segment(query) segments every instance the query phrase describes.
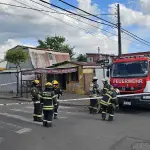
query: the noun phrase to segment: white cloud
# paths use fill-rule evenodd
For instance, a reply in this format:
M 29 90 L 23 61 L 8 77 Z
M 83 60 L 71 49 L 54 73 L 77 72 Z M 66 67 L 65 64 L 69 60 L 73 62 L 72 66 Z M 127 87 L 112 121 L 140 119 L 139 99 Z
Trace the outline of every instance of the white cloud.
M 140 5 L 143 12 L 149 14 L 150 12 L 150 1 L 148 0 L 139 0 Z
M 0 44 L 0 59 L 3 59 L 5 55 L 5 52 L 11 48 L 16 46 L 17 45 L 22 45 L 22 42 L 20 40 L 16 39 L 9 39 L 2 44 Z M 34 45 L 29 43 L 26 43 L 25 46 L 29 46 L 34 47 Z
M 33 39 L 42 39 L 47 36 L 61 35 L 66 37 L 67 41 L 70 45 L 75 46 L 75 50 L 77 53 L 96 52 L 98 47 L 100 47 L 102 53 L 113 53 L 117 54 L 117 50 L 118 48 L 117 44 L 116 37 L 111 36 L 102 34 L 101 30 L 94 27 L 90 26 L 64 15 L 53 13 L 49 13 L 41 12 L 30 10 L 8 6 L 0 5 L 0 14 L 1 12 L 0 19 L 0 51 L 3 52 L 12 47 L 22 43 L 22 39 L 30 38 Z M 96 4 L 91 4 L 91 0 L 78 0 L 78 7 L 87 11 L 94 14 L 99 14 L 100 10 Z M 41 9 L 54 12 L 54 11 L 32 2 L 29 0 L 18 0 L 25 4 L 34 8 Z M 82 18 L 76 17 L 78 19 L 85 22 L 93 25 L 99 28 L 104 27 L 99 24 L 88 21 Z M 129 41 L 124 41 L 123 46 L 123 52 L 127 52 L 128 47 L 130 43 Z M 13 0 L 3 0 L 4 3 L 19 5 L 24 5 L 18 3 Z M 93 35 L 86 33 L 88 32 L 81 30 L 84 29 L 90 31 Z M 61 22 L 60 20 L 67 22 L 70 26 Z M 46 7 L 50 7 L 48 5 L 44 4 Z M 56 18 L 61 19 L 56 21 Z M 82 12 L 77 11 L 78 14 Z M 77 27 L 71 27 L 75 25 Z M 35 0 L 33 1 L 40 2 Z M 71 16 L 74 17 L 76 16 Z
M 121 4 L 120 4 L 121 20 L 122 25 L 125 26 L 137 25 L 141 26 L 150 27 L 150 14 L 144 14 L 144 13 L 139 11 L 135 11 L 130 8 L 127 8 L 125 5 Z M 112 13 L 115 13 L 116 11 L 116 2 L 115 4 L 111 4 L 109 5 L 110 9 L 108 10 Z M 113 19 L 116 23 L 116 17 L 113 17 Z M 140 1 L 145 1 L 146 3 L 146 0 L 142 0 Z
M 0 45 L 0 59 L 3 59 L 6 51 L 7 50 L 11 48 L 17 46 L 15 45 L 20 45 L 21 43 L 21 41 L 14 40 L 12 39 L 8 39 L 8 40 L 4 42 L 4 43 Z

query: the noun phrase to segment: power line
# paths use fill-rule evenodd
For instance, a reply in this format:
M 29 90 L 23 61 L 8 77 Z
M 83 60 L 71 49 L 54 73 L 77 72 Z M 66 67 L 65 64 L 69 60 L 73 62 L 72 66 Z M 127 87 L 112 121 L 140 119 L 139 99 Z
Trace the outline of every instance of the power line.
M 100 36 L 97 34 L 92 34 L 94 33 L 83 28 L 70 24 L 62 20 L 51 15 L 47 14 L 44 13 L 46 15 L 48 15 L 57 20 L 61 21 L 61 22 L 73 27 L 76 27 L 82 30 L 87 32 L 89 34 L 93 35 L 97 35 Z M 44 10 L 39 9 L 35 9 L 31 7 L 26 7 L 20 6 L 22 7 L 15 5 L 5 3 L 1 3 L 0 1 L 0 5 L 1 4 L 10 6 L 23 8 L 27 9 L 25 8 L 36 11 L 40 11 L 42 13 L 44 12 Z M 113 35 L 117 36 L 117 35 L 106 30 L 99 28 L 100 29 Z M 124 39 L 135 43 L 140 44 L 136 42 L 128 39 L 126 38 L 122 38 Z M 14 0 L 21 4 L 28 6 L 29 5 L 27 5 L 16 0 Z M 113 42 L 117 42 L 117 41 L 110 39 L 109 40 L 115 41 Z M 51 12 L 49 11 L 45 11 L 46 12 Z M 37 3 L 41 5 L 43 4 Z M 97 28 L 99 27 L 93 26 Z M 74 19 L 76 19 L 75 17 Z M 88 25 L 90 25 L 89 23 Z
M 100 29 L 111 34 L 115 36 L 118 36 L 116 34 L 113 33 L 95 26 L 97 26 L 92 25 L 85 22 L 84 22 L 76 18 L 71 17 L 72 18 L 74 19 L 94 27 Z M 34 2 L 49 9 L 51 9 L 55 11 L 57 11 L 47 6 L 43 5 L 41 3 L 39 3 L 33 0 L 30 0 L 30 1 Z M 137 43 L 137 42 L 125 38 L 122 38 L 126 40 L 131 41 Z M 141 42 L 140 40 L 137 39 L 137 38 L 134 39 L 138 40 L 138 42 Z M 144 45 L 145 43 L 142 42 Z M 131 36 L 133 38 L 133 36 Z M 148 46 L 150 46 L 149 44 Z M 68 16 L 68 15 L 67 15 Z M 70 16 L 69 16 L 70 17 Z M 139 44 L 139 43 L 138 43 Z M 147 45 L 147 44 L 146 44 Z
M 77 9 L 87 14 L 97 18 L 98 19 L 102 20 L 115 26 L 117 26 L 117 25 L 113 23 L 102 18 L 96 16 L 88 12 L 81 9 L 70 4 L 62 0 L 58 0 L 65 4 Z M 39 1 L 46 2 L 42 0 L 41 0 Z
M 76 18 L 70 16 L 66 14 L 62 14 L 65 15 L 76 20 L 85 24 L 89 25 L 98 29 L 102 29 L 101 30 L 111 34 L 117 36 L 117 35 L 104 29 L 98 27 L 88 23 Z M 58 12 L 58 11 L 54 9 L 47 6 L 43 5 L 42 4 L 37 2 L 33 0 L 29 0 L 44 7 L 55 11 Z M 17 1 L 18 0 L 16 0 L 16 1 Z M 20 2 L 19 1 L 19 3 L 20 3 Z
M 131 35 L 136 37 L 137 38 L 138 38 L 148 44 L 150 44 L 150 42 L 147 41 L 141 38 L 130 32 L 124 29 L 121 30 L 126 34 L 128 33 L 129 37 Z
M 39 9 L 26 7 L 24 6 L 20 6 L 11 4 L 5 3 L 0 2 L 0 4 L 6 5 L 14 7 L 22 8 L 34 10 L 38 10 L 39 12 Z M 70 15 L 74 15 L 72 14 L 59 12 L 45 11 L 47 10 L 40 9 L 40 11 L 54 13 L 59 14 Z M 99 15 L 116 15 L 114 14 L 94 14 L 98 16 Z M 90 16 L 88 15 L 83 15 L 86 16 Z M 20 1 L 20 3 L 21 3 L 21 2 Z
M 123 32 L 126 34 L 134 39 L 135 39 L 140 42 L 146 45 L 150 46 L 150 44 L 144 43 L 144 42 L 139 40 L 139 39 L 134 36 L 129 34 L 128 32 Z
M 55 9 L 53 9 L 47 6 L 43 5 L 41 3 L 39 3 L 33 0 L 29 0 L 36 3 L 37 4 L 41 5 L 41 6 L 43 6 L 49 9 L 56 11 Z M 103 30 L 104 31 L 107 32 L 113 35 L 117 36 L 117 35 L 108 31 L 100 28 L 99 29 Z M 140 44 L 137 42 L 132 40 L 130 40 L 126 38 L 122 38 L 126 40 L 130 41 L 135 43 Z M 79 19 L 73 18 L 72 16 L 71 18 L 78 20 Z M 84 22 L 85 24 L 92 25 Z M 78 21 L 83 22 L 81 20 Z M 98 27 L 94 26 L 95 27 L 98 28 Z M 90 34 L 91 32 L 89 32 Z M 17 0 L 16 0 L 17 1 Z M 20 2 L 19 2 L 20 3 Z M 57 11 L 58 12 L 58 11 Z M 68 15 L 67 15 L 68 16 Z M 70 16 L 69 17 L 70 17 Z M 93 25 L 92 26 L 93 26 Z M 114 40 L 113 40 L 114 41 Z M 116 41 L 115 42 L 116 42 Z M 139 42 L 140 42 L 140 41 Z
M 97 18 L 104 21 L 109 23 L 115 25 L 115 24 L 111 22 L 101 18 L 90 13 L 81 9 L 66 2 L 62 0 L 58 0 L 65 4 L 72 7 L 77 9 L 85 13 Z M 128 31 L 122 28 L 120 29 L 123 31 L 125 31 L 129 33 L 128 35 L 131 36 L 129 34 L 133 35 L 134 36 L 147 43 L 150 44 L 150 42 L 147 41 L 143 39 Z M 39 0 L 42 1 L 44 0 Z
M 53 4 L 42 0 L 38 0 L 40 1 L 47 4 L 60 9 L 67 12 L 75 15 L 83 18 L 91 21 L 94 22 L 106 25 L 111 27 L 115 27 L 112 25 L 108 24 L 94 20 L 81 15 L 79 15 L 76 13 L 75 13 L 63 8 Z

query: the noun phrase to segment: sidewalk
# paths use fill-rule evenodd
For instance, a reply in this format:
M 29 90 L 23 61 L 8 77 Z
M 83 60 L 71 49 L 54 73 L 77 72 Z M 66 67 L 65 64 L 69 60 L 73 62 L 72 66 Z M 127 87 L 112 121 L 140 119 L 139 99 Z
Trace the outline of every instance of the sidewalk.
M 63 100 L 74 99 L 86 98 L 89 96 L 85 95 L 80 95 L 69 93 L 63 93 L 63 94 L 60 98 L 60 105 L 69 106 L 87 106 L 87 100 L 83 100 L 79 101 L 80 100 L 76 101 L 64 101 L 63 103 Z M 25 102 L 32 102 L 31 99 L 32 98 L 17 97 L 13 94 L 11 93 L 0 93 L 0 100 L 6 101 L 4 102 L 7 103 L 7 100 L 11 100 L 12 102 L 14 99 L 14 102 L 18 101 Z

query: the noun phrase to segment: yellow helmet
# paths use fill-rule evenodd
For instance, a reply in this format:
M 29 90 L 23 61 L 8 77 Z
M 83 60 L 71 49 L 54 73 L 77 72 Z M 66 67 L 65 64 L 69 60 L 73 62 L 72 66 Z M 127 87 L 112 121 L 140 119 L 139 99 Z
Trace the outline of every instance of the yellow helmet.
M 52 83 L 48 82 L 44 85 L 47 86 L 52 86 Z
M 35 84 L 39 84 L 41 82 L 38 80 L 34 80 L 34 82 Z
M 54 85 L 56 85 L 60 83 L 56 80 L 53 80 L 52 83 Z

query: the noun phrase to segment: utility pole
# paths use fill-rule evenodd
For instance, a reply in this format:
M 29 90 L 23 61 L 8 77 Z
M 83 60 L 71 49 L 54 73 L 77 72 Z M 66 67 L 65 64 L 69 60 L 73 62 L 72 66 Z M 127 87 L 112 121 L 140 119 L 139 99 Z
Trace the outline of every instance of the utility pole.
M 117 4 L 117 14 L 118 24 L 117 22 L 118 28 L 118 56 L 121 57 L 122 53 L 122 48 L 121 35 L 121 28 L 120 15 L 120 6 L 121 5 Z
M 98 60 L 100 60 L 100 47 L 98 47 Z

